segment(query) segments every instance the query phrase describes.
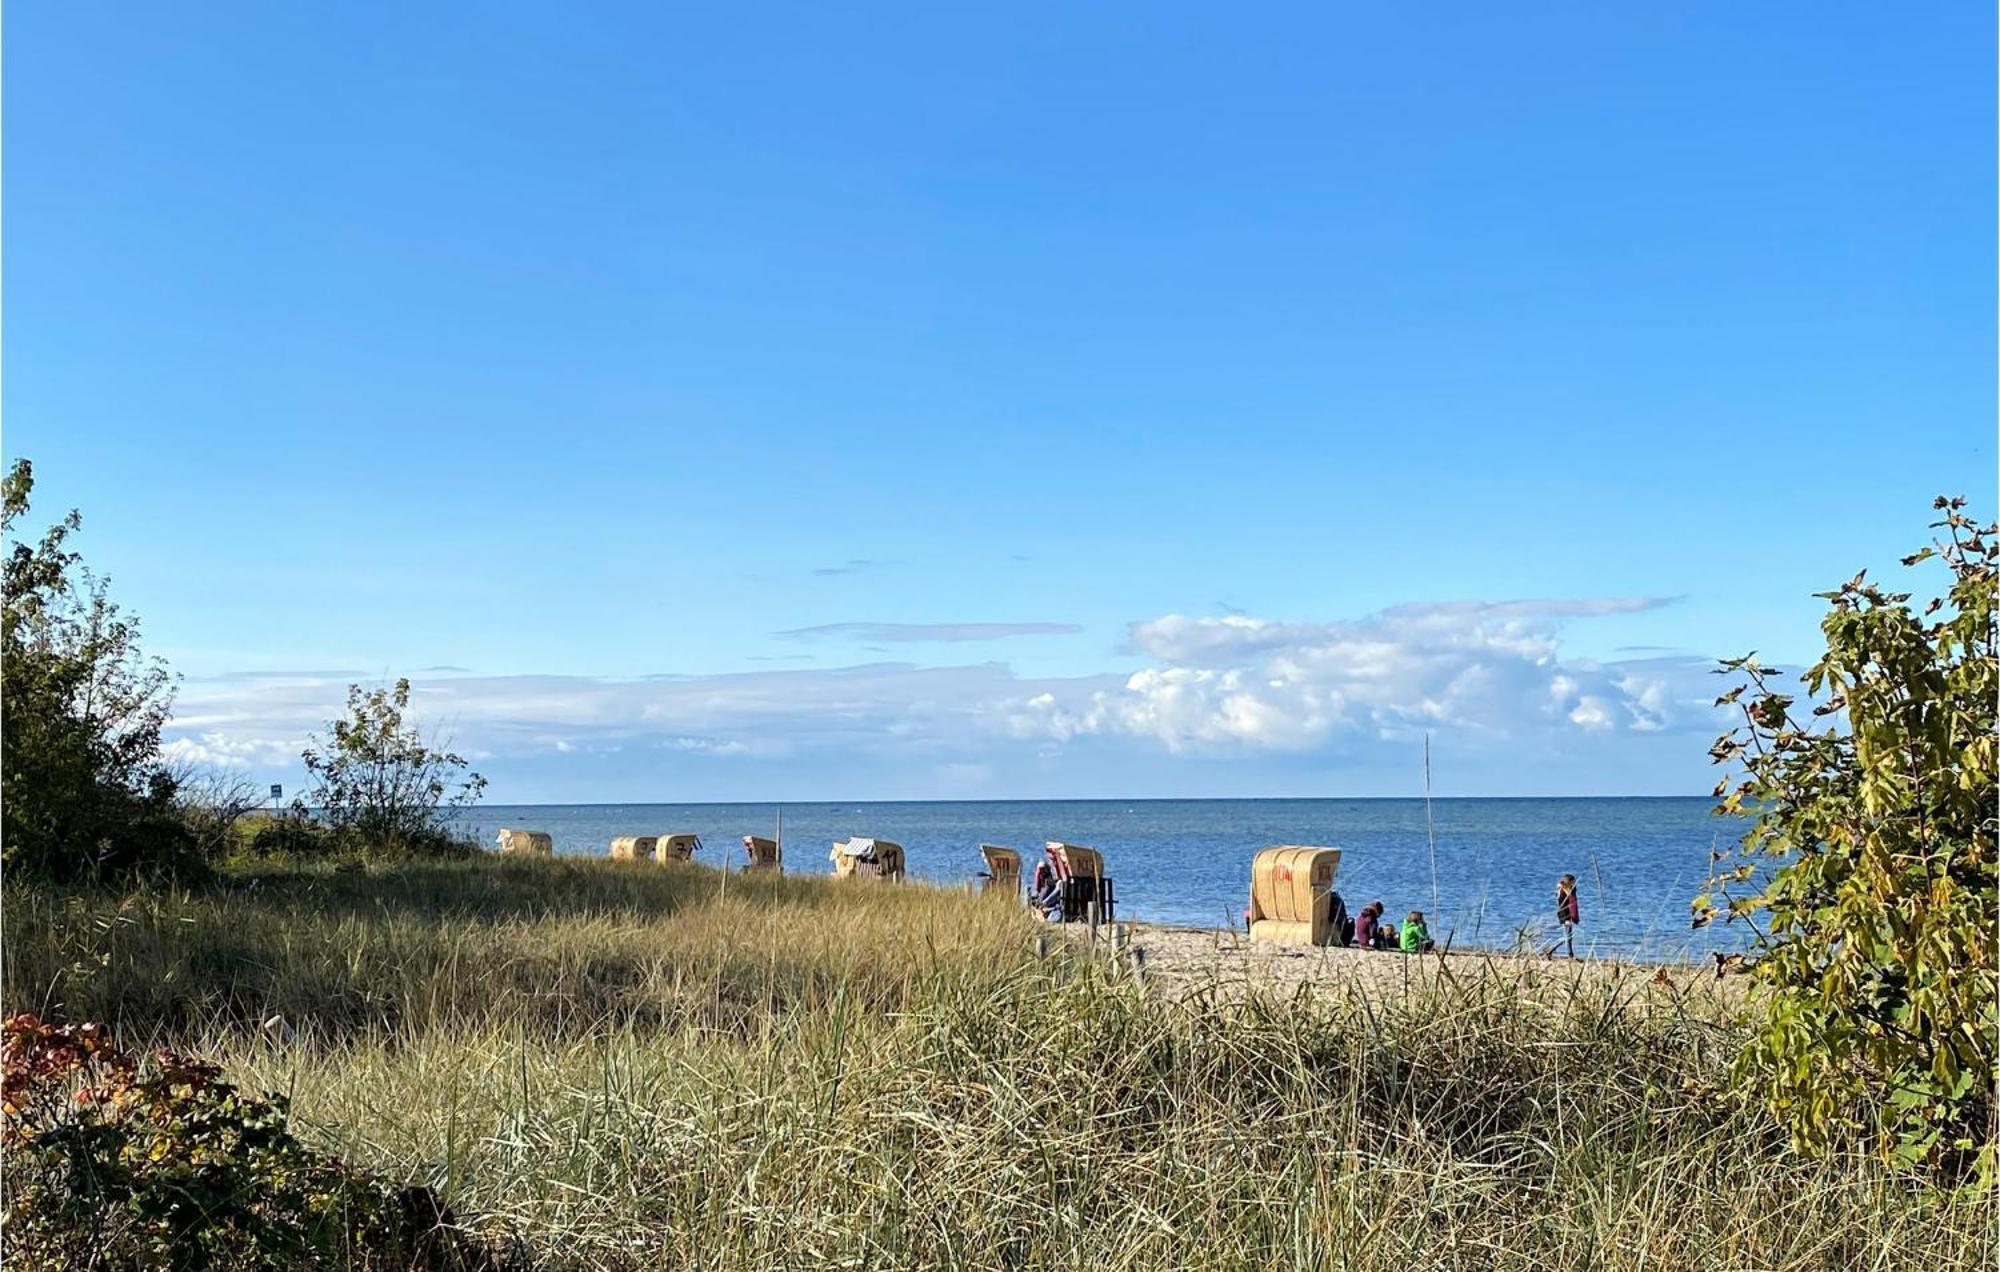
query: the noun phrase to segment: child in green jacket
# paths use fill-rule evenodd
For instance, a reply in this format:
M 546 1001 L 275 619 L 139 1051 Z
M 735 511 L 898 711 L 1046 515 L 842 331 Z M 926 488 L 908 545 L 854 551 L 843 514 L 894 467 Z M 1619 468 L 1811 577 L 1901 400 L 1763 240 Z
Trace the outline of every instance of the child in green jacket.
M 1400 947 L 1404 952 L 1415 953 L 1428 952 L 1434 948 L 1434 943 L 1429 936 L 1423 912 L 1413 910 L 1408 915 L 1400 930 Z

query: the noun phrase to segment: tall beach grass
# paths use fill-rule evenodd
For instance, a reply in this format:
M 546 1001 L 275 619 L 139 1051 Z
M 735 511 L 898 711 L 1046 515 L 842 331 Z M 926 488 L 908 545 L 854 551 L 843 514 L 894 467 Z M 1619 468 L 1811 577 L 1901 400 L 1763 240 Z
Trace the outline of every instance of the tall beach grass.
M 1531 976 L 1509 960 L 1454 960 L 1453 972 L 1390 995 L 1346 985 L 1305 993 L 1162 991 L 1121 966 L 1059 943 L 1037 957 L 1038 928 L 1014 906 L 963 894 L 751 876 L 652 865 L 487 860 L 343 872 L 294 868 L 234 872 L 198 894 L 78 897 L 11 887 L 6 894 L 5 1005 L 112 1022 L 130 1043 L 168 1043 L 222 1060 L 250 1085 L 286 1092 L 312 1138 L 365 1164 L 441 1188 L 461 1216 L 528 1266 L 802 1267 L 1859 1268 L 1984 1266 L 1992 1243 L 1986 1206 L 1898 1181 L 1865 1156 L 1797 1159 L 1765 1123 L 1719 1096 L 1735 1028 L 1712 1004 L 1673 986 Z

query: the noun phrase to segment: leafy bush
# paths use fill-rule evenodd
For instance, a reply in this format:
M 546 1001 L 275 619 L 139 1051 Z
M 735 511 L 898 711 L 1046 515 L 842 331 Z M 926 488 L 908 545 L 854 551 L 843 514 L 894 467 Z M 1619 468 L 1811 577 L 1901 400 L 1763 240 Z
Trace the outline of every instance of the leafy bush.
M 1943 561 L 1950 590 L 1917 613 L 1907 593 L 1886 592 L 1859 575 L 1833 593 L 1823 626 L 1827 652 L 1801 677 L 1823 727 L 1797 718 L 1797 699 L 1776 689 L 1779 673 L 1746 657 L 1723 664 L 1748 678 L 1717 701 L 1741 708 L 1745 724 L 1716 742 L 1714 757 L 1744 770 L 1718 786 L 1719 811 L 1754 821 L 1723 884 L 1763 877 L 1758 893 L 1729 902 L 1728 917 L 1759 923 L 1752 972 L 1763 1014 L 1761 1029 L 1740 1056 L 1736 1076 L 1805 1146 L 1824 1147 L 1850 1132 L 1874 1138 L 1903 1165 L 1995 1177 L 1995 1085 L 2000 1082 L 1993 919 L 1996 909 L 1996 578 L 2000 578 L 2000 540 L 1964 516 L 1962 500 L 1940 500 L 1942 540 L 1903 562 Z M 1714 908 L 1706 895 L 1696 900 L 1698 925 Z
M 314 741 L 301 757 L 315 785 L 295 811 L 303 818 L 309 805 L 348 846 L 389 855 L 450 855 L 460 848 L 449 827 L 457 813 L 480 798 L 486 779 L 468 771 L 465 758 L 432 744 L 415 725 L 404 722 L 410 696 L 409 680 L 400 678 L 392 688 L 365 691 L 358 685 L 349 686 L 346 717 L 330 722 L 328 739 Z
M 0 829 L 6 868 L 42 877 L 74 880 L 115 873 L 182 871 L 199 862 L 184 841 L 150 820 L 173 812 L 174 781 L 160 763 L 160 734 L 172 699 L 172 682 L 165 666 L 139 652 L 137 623 L 110 600 L 105 582 L 88 571 L 68 542 L 82 523 L 74 510 L 34 541 L 10 541 L 4 566 L 4 619 L 0 619 L 0 657 L 7 673 L 0 681 L 0 721 L 4 721 L 4 803 L 0 803 Z M 28 460 L 18 460 L 0 486 L 0 532 L 12 533 L 28 509 L 34 479 Z
M 4 1025 L 4 1168 L 8 1201 L 4 1229 L 11 1267 L 462 1267 L 471 1262 L 440 1203 L 426 1188 L 399 1189 L 301 1145 L 289 1131 L 282 1097 L 250 1098 L 222 1079 L 218 1067 L 162 1051 L 148 1067 L 114 1046 L 100 1025 L 58 1026 L 24 1013 Z

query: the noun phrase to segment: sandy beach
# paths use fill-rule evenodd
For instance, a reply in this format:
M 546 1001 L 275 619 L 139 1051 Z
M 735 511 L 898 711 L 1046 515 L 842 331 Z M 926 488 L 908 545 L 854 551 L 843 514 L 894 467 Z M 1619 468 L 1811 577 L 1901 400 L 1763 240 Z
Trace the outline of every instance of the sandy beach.
M 1129 949 L 1140 954 L 1148 980 L 1178 994 L 1213 989 L 1228 995 L 1256 985 L 1292 993 L 1303 987 L 1337 990 L 1359 987 L 1372 996 L 1402 995 L 1427 988 L 1440 977 L 1477 981 L 1503 980 L 1544 992 L 1613 984 L 1636 991 L 1655 989 L 1734 999 L 1740 995 L 1741 977 L 1716 977 L 1712 963 L 1637 964 L 1595 959 L 1545 958 L 1516 955 L 1484 949 L 1465 949 L 1421 955 L 1337 947 L 1308 947 L 1251 940 L 1240 931 L 1147 924 L 1124 925 Z

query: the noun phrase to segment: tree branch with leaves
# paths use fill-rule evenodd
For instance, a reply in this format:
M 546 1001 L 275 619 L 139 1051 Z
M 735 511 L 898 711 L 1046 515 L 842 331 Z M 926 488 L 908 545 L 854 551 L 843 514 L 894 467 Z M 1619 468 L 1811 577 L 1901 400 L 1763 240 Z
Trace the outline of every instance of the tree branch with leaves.
M 1872 1139 L 1901 1164 L 1995 1183 L 1995 1092 L 2000 1083 L 2000 984 L 1995 968 L 1996 866 L 1996 702 L 2000 702 L 2000 663 L 1996 663 L 1996 581 L 2000 576 L 2000 533 L 1965 516 L 1963 499 L 1938 499 L 1935 543 L 1903 559 L 1907 568 L 1938 561 L 1947 571 L 1946 590 L 1914 610 L 1911 593 L 1886 590 L 1860 574 L 1825 597 L 1825 654 L 1800 677 L 1810 709 L 1779 687 L 1782 674 L 1750 657 L 1727 660 L 1720 670 L 1743 678 L 1717 701 L 1741 711 L 1742 725 L 1718 740 L 1710 755 L 1735 771 L 1716 786 L 1719 813 L 1748 819 L 1751 827 L 1733 853 L 1719 854 L 1712 890 L 1694 901 L 1697 926 L 1716 914 L 1760 924 L 1750 965 L 1760 1028 L 1736 1065 L 1740 1086 L 1778 1116 L 1801 1146 L 1818 1149 L 1853 1134 Z M 1730 887 L 1754 881 L 1754 892 L 1731 898 Z

